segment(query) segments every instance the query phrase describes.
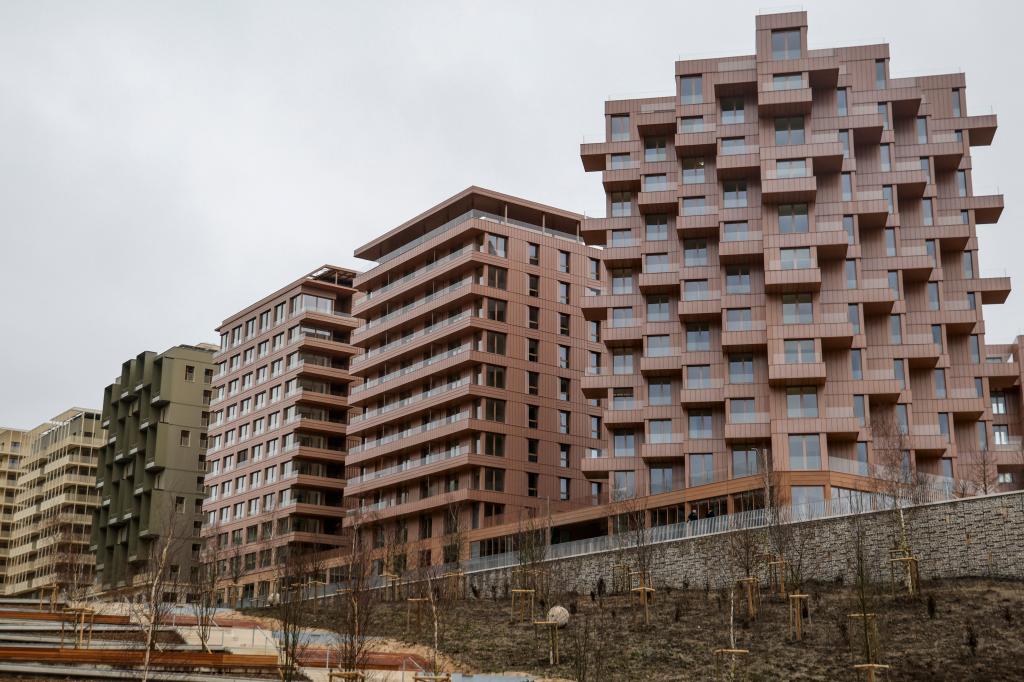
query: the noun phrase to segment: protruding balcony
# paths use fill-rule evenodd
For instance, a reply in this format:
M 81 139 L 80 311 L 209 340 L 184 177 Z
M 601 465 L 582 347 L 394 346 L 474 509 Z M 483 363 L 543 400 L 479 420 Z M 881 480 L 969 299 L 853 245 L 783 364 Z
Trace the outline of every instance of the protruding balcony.
M 726 264 L 752 262 L 759 262 L 763 259 L 764 249 L 763 233 L 759 231 L 739 233 L 728 233 L 725 225 L 722 225 L 719 244 L 719 263 Z
M 768 367 L 769 371 L 769 384 L 774 385 L 807 385 L 812 384 L 817 385 L 824 384 L 826 380 L 826 365 L 818 355 L 815 362 L 796 362 L 796 356 L 788 356 L 784 354 L 773 354 Z
M 765 291 L 771 293 L 803 292 L 820 290 L 821 285 L 821 272 L 814 260 L 809 260 L 798 263 L 785 262 L 778 260 L 770 260 L 765 271 Z M 801 267 L 787 267 L 791 265 L 797 265 Z
M 815 176 L 811 174 L 810 169 L 806 167 L 802 170 L 790 171 L 781 171 L 775 168 L 767 168 L 762 171 L 762 202 L 767 203 L 813 202 L 816 196 L 817 184 Z
M 758 441 L 767 439 L 771 437 L 771 430 L 770 415 L 766 413 L 744 413 L 740 414 L 727 414 L 724 432 L 725 441 Z
M 683 299 L 678 302 L 678 315 L 682 321 L 690 320 L 715 319 L 720 318 L 722 308 L 720 291 L 705 291 L 694 293 L 684 293 Z
M 989 115 L 955 117 L 947 119 L 939 119 L 934 121 L 937 130 L 960 130 L 968 132 L 970 146 L 987 146 L 991 144 L 997 129 L 997 117 L 994 113 Z
M 642 140 L 608 141 L 580 144 L 580 151 L 581 158 L 585 171 L 589 172 L 607 169 L 610 155 L 629 153 L 638 155 L 643 153 Z
M 776 84 L 774 78 L 770 77 L 759 82 L 758 95 L 758 111 L 761 116 L 769 117 L 806 114 L 810 113 L 812 104 L 812 91 L 809 85 L 807 74 L 803 73 L 800 77 L 800 82 L 797 87 L 789 87 L 793 84 L 787 81 Z
M 752 320 L 740 322 L 727 322 L 723 329 L 721 336 L 721 345 L 723 350 L 734 351 L 746 351 L 762 349 L 767 346 L 767 326 L 765 320 Z
M 686 386 L 680 390 L 680 403 L 684 406 L 695 406 L 719 404 L 725 402 L 724 385 L 722 379 L 709 379 L 704 381 L 694 382 L 687 382 Z
M 938 204 L 939 210 L 943 212 L 959 212 L 965 210 L 973 210 L 976 224 L 992 224 L 998 221 L 1003 210 L 1004 204 L 1003 195 L 985 195 L 939 199 Z
M 758 144 L 726 145 L 726 141 L 722 139 L 722 145 L 716 158 L 716 173 L 719 178 L 739 178 L 757 176 L 760 171 L 760 156 Z
M 716 124 L 711 122 L 696 124 L 689 124 L 683 123 L 675 136 L 675 145 L 678 157 L 685 157 L 706 155 L 717 148 Z

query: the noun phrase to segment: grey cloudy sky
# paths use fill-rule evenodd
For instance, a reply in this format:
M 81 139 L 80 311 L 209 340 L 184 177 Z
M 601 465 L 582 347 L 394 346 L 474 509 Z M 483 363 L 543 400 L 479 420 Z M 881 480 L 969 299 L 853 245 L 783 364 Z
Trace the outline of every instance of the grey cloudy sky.
M 59 2 L 5 0 L 0 6 L 0 357 L 0 425 L 32 426 L 73 404 L 96 407 L 123 360 L 141 351 L 215 339 L 214 329 L 225 316 L 325 262 L 359 267 L 352 248 L 472 183 L 593 215 L 604 214 L 600 179 L 582 171 L 577 144 L 600 138 L 605 97 L 672 94 L 675 58 L 753 53 L 754 17 L 765 2 L 612 2 Z M 807 2 L 812 48 L 890 41 L 893 77 L 965 70 L 969 114 L 998 113 L 1000 126 L 992 148 L 974 148 L 976 193 L 1005 192 L 1007 206 L 999 225 L 980 226 L 982 275 L 1024 276 L 1017 222 L 1022 181 L 1019 160 L 1024 122 L 1019 84 L 1020 12 L 1009 2 Z M 1005 342 L 1021 329 L 1024 295 L 1015 291 L 1005 306 L 987 309 L 988 342 Z

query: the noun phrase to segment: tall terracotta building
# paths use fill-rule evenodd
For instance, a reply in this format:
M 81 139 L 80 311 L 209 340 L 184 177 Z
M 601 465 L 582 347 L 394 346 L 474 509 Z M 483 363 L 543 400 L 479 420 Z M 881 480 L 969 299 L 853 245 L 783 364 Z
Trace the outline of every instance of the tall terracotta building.
M 996 222 L 1003 209 L 1003 196 L 975 195 L 971 149 L 992 143 L 996 116 L 970 116 L 964 74 L 892 78 L 888 44 L 809 50 L 805 12 L 757 16 L 754 51 L 742 56 L 675 62 L 674 96 L 605 102 L 606 141 L 581 146 L 584 169 L 600 172 L 607 197 L 607 218 L 585 220 L 582 233 L 588 244 L 599 245 L 607 280 L 582 300 L 585 317 L 601 322 L 605 349 L 582 380 L 585 395 L 605 401 L 606 456 L 582 461 L 585 476 L 623 495 L 650 495 L 653 523 L 677 522 L 692 509 L 722 513 L 758 504 L 760 452 L 769 452 L 793 504 L 849 497 L 874 488 L 881 457 L 880 432 L 887 423 L 885 451 L 891 451 L 894 433 L 903 451 L 900 465 L 934 487 L 973 473 L 993 452 L 1020 451 L 1019 426 L 1006 424 L 1004 399 L 1019 400 L 1020 369 L 1007 348 L 986 346 L 982 304 L 1004 303 L 1011 287 L 1007 278 L 980 278 L 976 226 Z M 1013 482 L 1008 469 L 999 473 L 1002 483 Z
M 583 318 L 580 306 L 586 288 L 598 285 L 600 252 L 580 239 L 581 215 L 472 186 L 356 250 L 355 255 L 379 264 L 357 277 L 353 312 L 366 322 L 351 334 L 362 354 L 353 361 L 351 373 L 362 381 L 351 391 L 351 404 L 363 411 L 350 422 L 348 433 L 358 439 L 346 457 L 350 525 L 373 521 L 362 530 L 377 548 L 390 541 L 402 549 L 389 558 L 391 570 L 449 562 L 474 552 L 503 551 L 506 545 L 493 529 L 601 502 L 602 483 L 585 480 L 580 463 L 602 448 L 601 408 L 584 400 L 579 384 L 590 354 L 600 350 L 600 329 Z
M 207 461 L 204 537 L 219 566 L 224 599 L 232 604 L 239 599 L 265 599 L 276 590 L 277 565 L 289 551 L 329 551 L 340 546 L 347 434 L 350 357 L 356 353 L 350 337 L 358 322 L 351 313 L 354 271 L 325 265 L 226 319 L 220 327 L 220 349 L 214 356 L 215 369 Z

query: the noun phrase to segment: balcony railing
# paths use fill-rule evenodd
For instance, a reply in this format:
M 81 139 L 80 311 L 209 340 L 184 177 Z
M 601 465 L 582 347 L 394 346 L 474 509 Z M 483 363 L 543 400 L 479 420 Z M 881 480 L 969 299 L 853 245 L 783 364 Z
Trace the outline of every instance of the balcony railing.
M 358 305 L 370 300 L 375 296 L 379 296 L 393 289 L 411 281 L 436 268 L 475 250 L 476 248 L 473 244 L 469 244 L 448 255 L 441 258 L 399 278 L 368 292 L 363 296 L 356 300 L 354 304 Z
M 357 485 L 369 481 L 375 481 L 442 461 L 470 453 L 469 447 L 456 447 L 403 463 L 352 477 L 346 481 L 349 486 Z
M 423 337 L 432 333 L 437 330 L 457 323 L 474 315 L 473 310 L 465 310 L 453 317 L 442 320 L 426 327 L 412 334 L 370 350 L 352 359 L 352 366 L 355 367 L 378 355 L 417 341 Z
M 427 304 L 435 300 L 472 283 L 473 277 L 467 277 L 444 288 L 436 291 L 390 312 L 380 317 L 367 321 L 365 325 L 354 330 L 353 334 L 359 334 L 379 326 L 400 316 L 414 309 Z
M 398 400 L 380 407 L 366 410 L 361 414 L 351 418 L 350 423 L 354 425 L 364 421 L 419 402 L 457 389 L 472 383 L 470 378 L 466 377 L 457 381 L 438 386 L 405 399 Z
M 399 369 L 377 378 L 365 380 L 363 383 L 353 386 L 350 391 L 350 395 L 356 395 L 368 389 L 402 376 L 437 363 L 463 353 L 468 352 L 472 349 L 472 344 L 465 344 L 457 348 L 435 355 L 403 368 Z
M 349 453 L 354 454 L 365 452 L 390 443 L 441 428 L 470 418 L 470 412 L 467 411 L 424 424 L 399 431 L 376 439 L 368 440 L 361 444 L 350 448 Z

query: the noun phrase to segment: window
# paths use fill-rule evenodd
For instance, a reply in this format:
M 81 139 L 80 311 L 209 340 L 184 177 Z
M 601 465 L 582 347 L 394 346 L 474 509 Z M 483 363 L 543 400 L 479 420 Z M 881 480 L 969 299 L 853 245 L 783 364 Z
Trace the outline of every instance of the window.
M 840 130 L 838 133 L 838 138 L 842 148 L 843 154 L 843 158 L 850 158 L 850 138 L 848 130 Z
M 865 395 L 853 395 L 854 413 L 858 421 L 860 427 L 866 427 L 866 410 Z
M 916 135 L 918 144 L 925 144 L 928 142 L 927 127 L 927 118 L 922 116 L 916 118 L 915 124 Z
M 507 257 L 507 238 L 500 235 L 487 234 L 487 254 L 503 257 Z
M 846 289 L 857 289 L 857 269 L 855 260 L 845 260 L 845 271 Z
M 632 202 L 630 192 L 610 192 L 611 212 L 611 217 L 629 217 L 632 213 Z
M 679 132 L 684 133 L 704 132 L 704 121 L 702 116 L 689 116 L 679 118 Z
M 842 201 L 853 201 L 852 178 L 851 173 L 840 173 L 841 187 L 841 197 Z
M 613 356 L 613 374 L 633 374 L 633 353 L 631 349 L 616 348 L 612 350 Z
M 630 139 L 630 123 L 629 114 L 624 115 L 614 115 L 610 116 L 611 142 L 622 141 L 626 141 Z
M 688 239 L 684 241 L 684 264 L 689 267 L 702 266 L 708 265 L 708 256 L 707 241 L 703 239 Z
M 817 390 L 813 387 L 787 387 L 786 391 L 787 405 L 787 416 L 790 418 L 818 418 L 817 397 Z
M 899 271 L 887 271 L 887 278 L 888 286 L 895 299 L 900 299 L 900 288 Z
M 747 153 L 747 148 L 745 138 L 741 137 L 721 138 L 721 155 L 734 155 Z
M 752 319 L 752 312 L 750 308 L 739 308 L 735 309 L 727 309 L 726 314 L 726 331 L 748 331 L 753 328 Z
M 816 470 L 821 468 L 820 444 L 818 434 L 811 434 L 807 435 L 789 435 L 788 439 L 789 459 L 790 468 L 794 470 Z
M 704 389 L 711 388 L 710 365 L 690 365 L 686 367 L 686 389 Z
M 710 350 L 711 344 L 711 336 L 709 324 L 690 324 L 686 328 L 687 351 L 693 352 L 696 351 L 705 351 Z
M 731 423 L 740 424 L 755 423 L 755 402 L 753 398 L 735 398 L 730 400 L 730 417 Z
M 681 104 L 698 104 L 703 102 L 702 87 L 703 83 L 700 75 L 692 76 L 681 76 L 679 80 L 680 82 L 680 100 Z
M 963 277 L 966 279 L 972 279 L 975 277 L 973 260 L 973 252 L 969 251 L 962 252 L 962 263 Z
M 708 453 L 690 454 L 688 460 L 690 471 L 690 485 L 695 486 L 708 484 L 714 482 L 713 461 L 713 455 Z
M 778 160 L 776 163 L 776 176 L 781 179 L 790 178 L 799 178 L 808 176 L 808 169 L 805 159 L 792 159 L 788 160 Z
M 539 442 L 537 439 L 527 439 L 527 447 L 528 461 L 534 463 L 538 462 Z
M 790 73 L 786 74 L 775 74 L 773 77 L 773 91 L 800 89 L 804 87 L 802 73 Z
M 708 439 L 713 438 L 713 430 L 712 415 L 710 410 L 690 410 L 688 414 L 688 433 L 690 438 Z
M 706 206 L 705 201 L 705 197 L 685 197 L 682 201 L 683 216 L 689 216 L 704 215 L 708 214 L 709 210 Z
M 611 328 L 618 328 L 634 326 L 633 308 L 628 307 L 617 307 L 612 309 Z
M 663 214 L 651 214 L 646 216 L 645 221 L 646 230 L 644 238 L 648 241 L 664 241 L 668 239 L 668 227 L 667 216 Z
M 486 298 L 486 311 L 487 319 L 502 322 L 506 322 L 506 312 L 507 304 L 505 300 Z
M 667 175 L 663 173 L 658 174 L 651 174 L 642 176 L 642 191 L 647 192 L 665 191 L 669 189 Z
M 504 333 L 488 331 L 486 337 L 486 352 L 496 354 L 505 355 L 506 351 L 506 336 Z
M 800 57 L 801 53 L 801 42 L 800 29 L 786 29 L 782 30 L 775 30 L 771 32 L 772 58 L 777 60 L 786 59 L 796 59 Z
M 181 430 L 180 432 L 179 445 L 182 447 L 190 447 L 190 430 Z
M 505 411 L 506 401 L 502 400 L 488 398 L 484 400 L 484 419 L 492 421 L 501 422 L 505 422 Z
M 504 492 L 504 484 L 505 470 L 487 467 L 483 468 L 484 489 L 490 491 Z
M 782 296 L 783 312 L 783 324 L 811 324 L 813 315 L 811 294 L 807 293 L 801 294 L 785 294 Z
M 683 184 L 700 184 L 705 182 L 705 160 L 702 158 L 685 158 L 682 160 L 683 180 Z
M 922 224 L 926 226 L 932 226 L 934 222 L 933 206 L 931 198 L 924 198 L 922 201 L 921 211 L 922 215 Z
M 726 269 L 726 294 L 746 294 L 751 293 L 751 286 L 750 269 L 746 266 L 731 266 Z
M 616 269 L 611 272 L 612 284 L 612 295 L 630 294 L 633 293 L 633 286 L 632 271 L 628 269 Z
M 186 382 L 195 382 L 195 367 L 191 365 L 186 365 L 184 369 L 184 378 Z
M 1008 425 L 1001 425 L 993 424 L 993 442 L 997 445 L 1009 445 L 1009 430 Z M 984 427 L 984 422 L 979 422 L 979 426 L 982 430 Z
M 558 293 L 557 300 L 559 303 L 566 304 L 570 303 L 570 284 L 562 282 L 558 282 Z
M 886 253 L 886 257 L 895 257 L 897 253 L 895 230 L 894 228 L 885 228 L 884 234 Z
M 571 421 L 570 412 L 561 410 L 558 410 L 558 416 L 559 432 L 563 434 L 570 434 L 570 425 Z
M 889 144 L 884 144 L 879 147 L 880 155 L 880 169 L 884 172 L 888 172 L 892 170 L 891 161 L 891 148 Z
M 570 350 L 568 346 L 560 345 L 558 347 L 558 364 L 559 368 L 567 369 L 570 368 Z
M 885 89 L 887 80 L 886 73 L 886 62 L 883 58 L 875 61 L 875 81 L 876 89 Z
M 862 351 L 859 349 L 854 349 L 850 351 L 851 367 L 851 378 L 854 380 L 863 380 L 863 372 Z
M 939 297 L 939 290 L 937 282 L 928 282 L 926 286 L 928 309 L 934 311 L 939 310 L 940 306 Z
M 951 90 L 951 99 L 952 117 L 962 117 L 961 91 L 958 87 Z
M 647 307 L 646 318 L 648 322 L 666 322 L 670 320 L 669 301 L 668 296 L 665 295 L 649 296 L 647 302 Z
M 841 88 L 836 91 L 837 110 L 836 115 L 839 116 L 848 116 L 848 92 L 846 88 Z
M 505 435 L 498 433 L 488 433 L 484 433 L 483 446 L 484 454 L 494 456 L 503 457 L 505 453 Z
M 559 497 L 560 501 L 568 501 L 570 498 L 570 478 L 559 477 Z
M 613 474 L 613 484 L 612 497 L 613 501 L 630 499 L 636 496 L 635 471 L 615 471 Z
M 1007 403 L 1005 394 L 1001 391 L 993 391 L 991 395 L 991 410 L 993 415 L 997 414 L 1002 415 L 1007 413 Z
M 672 395 L 672 386 L 670 378 L 658 377 L 652 377 L 648 382 L 648 404 L 652 406 L 669 405 L 673 404 Z
M 670 344 L 670 335 L 652 335 L 646 337 L 647 341 L 647 357 L 665 357 L 673 354 Z
M 667 160 L 667 147 L 665 138 L 645 138 L 645 154 L 644 158 L 645 162 L 662 162 Z
M 650 494 L 653 495 L 672 491 L 672 477 L 673 471 L 671 467 L 652 467 L 650 470 Z
M 815 350 L 815 344 L 813 339 L 795 339 L 784 341 L 784 360 L 786 364 L 805 364 L 817 362 Z
M 724 241 L 742 241 L 749 238 L 749 226 L 747 222 L 726 222 L 724 225 Z
M 730 384 L 750 384 L 754 382 L 753 354 L 735 354 L 729 356 L 728 366 L 729 380 Z
M 539 329 L 539 308 L 534 306 L 528 306 L 528 327 L 531 329 Z
M 588 273 L 589 278 L 593 280 L 600 280 L 600 260 L 593 258 L 588 258 L 588 264 L 589 268 Z
M 902 343 L 901 318 L 899 314 L 889 315 L 889 327 L 890 343 L 898 345 Z
M 685 301 L 698 301 L 709 300 L 711 297 L 707 279 L 702 280 L 686 280 L 683 287 L 684 297 Z
M 889 110 L 888 103 L 884 102 L 879 102 L 881 103 L 877 103 L 877 113 L 881 116 L 882 120 L 882 124 L 883 130 L 889 130 Z
M 775 119 L 775 145 L 804 144 L 805 139 L 804 132 L 804 121 L 803 117 L 784 117 Z
M 539 359 L 539 340 L 527 338 L 526 341 L 526 359 L 531 362 L 537 362 Z
M 744 122 L 744 101 L 742 97 L 721 98 L 721 122 L 724 124 L 739 124 Z
M 723 183 L 724 208 L 743 208 L 747 207 L 747 183 L 744 181 L 728 181 Z
M 673 442 L 672 427 L 672 423 L 670 419 L 661 419 L 657 420 L 649 420 L 648 424 L 649 442 L 653 444 L 661 444 Z
M 947 398 L 945 374 L 945 370 L 940 368 L 933 370 L 933 384 L 936 398 Z
M 957 170 L 956 173 L 957 191 L 959 197 L 966 197 L 968 193 L 966 174 L 966 170 Z
M 527 373 L 527 390 L 529 395 L 539 395 L 539 372 L 529 371 Z
M 539 407 L 535 405 L 526 405 L 527 417 L 527 424 L 528 428 L 537 429 L 539 424 Z
M 780 255 L 781 269 L 785 270 L 802 269 L 812 267 L 811 254 L 810 248 L 805 247 L 801 248 L 785 248 L 780 250 Z
M 759 472 L 758 459 L 758 452 L 756 448 L 752 446 L 734 446 L 732 449 L 732 457 L 733 477 L 736 478 L 754 475 Z
M 613 457 L 631 457 L 635 456 L 635 434 L 630 431 L 615 431 L 613 434 Z
M 943 342 L 942 325 L 936 324 L 931 326 L 931 330 L 932 340 L 933 344 L 937 346 L 941 351 L 943 347 Z
M 503 268 L 499 268 L 492 266 L 488 266 L 488 273 L 487 286 L 498 289 L 505 290 L 507 287 L 507 270 Z
M 565 336 L 570 336 L 570 315 L 566 313 L 558 313 L 559 327 L 559 334 Z
M 672 269 L 669 261 L 669 257 L 667 253 L 660 253 L 658 254 L 646 254 L 644 258 L 644 272 L 649 273 L 661 273 L 668 272 Z
M 487 364 L 489 365 L 485 365 L 485 383 L 487 387 L 501 388 L 505 388 L 505 367 Z

